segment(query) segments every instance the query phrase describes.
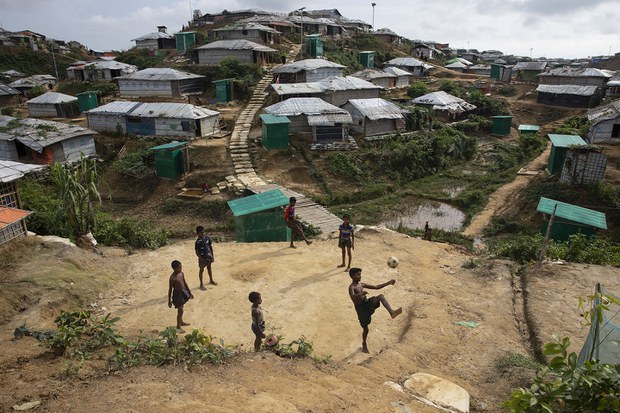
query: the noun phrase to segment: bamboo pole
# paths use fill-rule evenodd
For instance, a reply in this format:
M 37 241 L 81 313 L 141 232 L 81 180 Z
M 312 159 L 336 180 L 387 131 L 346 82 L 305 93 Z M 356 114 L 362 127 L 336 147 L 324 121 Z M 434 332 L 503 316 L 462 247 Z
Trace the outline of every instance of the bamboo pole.
M 550 235 L 551 230 L 555 216 L 556 211 L 557 207 L 557 204 L 555 204 L 553 211 L 550 217 L 546 232 L 545 238 L 542 246 L 539 258 L 538 263 L 537 265 L 540 267 L 545 256 L 545 253 L 548 246 Z

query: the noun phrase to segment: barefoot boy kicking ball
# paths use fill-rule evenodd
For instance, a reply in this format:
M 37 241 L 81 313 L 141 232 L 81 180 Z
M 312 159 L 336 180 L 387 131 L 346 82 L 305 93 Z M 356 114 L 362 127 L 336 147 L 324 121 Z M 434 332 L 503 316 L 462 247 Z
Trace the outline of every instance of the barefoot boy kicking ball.
M 183 321 L 183 311 L 184 305 L 189 299 L 193 299 L 194 297 L 189 288 L 184 277 L 184 273 L 182 271 L 182 265 L 180 261 L 174 260 L 171 264 L 173 271 L 169 279 L 168 302 L 169 309 L 174 305 L 177 310 L 177 329 L 180 334 L 186 332 L 181 328 L 190 324 Z
M 254 347 L 255 351 L 259 351 L 262 343 L 262 339 L 266 337 L 264 332 L 265 330 L 265 324 L 263 312 L 260 306 L 262 302 L 262 298 L 260 293 L 254 291 L 249 294 L 249 301 L 252 303 L 251 310 L 252 323 L 251 328 L 252 331 L 255 335 Z
M 382 303 L 393 319 L 401 313 L 403 308 L 393 309 L 382 294 L 368 298 L 367 296 L 368 292 L 363 289 L 381 289 L 389 285 L 395 285 L 395 280 L 393 279 L 377 286 L 363 283 L 361 283 L 361 276 L 362 270 L 359 268 L 351 268 L 349 272 L 352 281 L 349 287 L 349 295 L 355 307 L 361 327 L 363 328 L 362 341 L 362 352 L 369 353 L 366 341 L 368 333 L 368 327 L 371 322 L 371 316 Z

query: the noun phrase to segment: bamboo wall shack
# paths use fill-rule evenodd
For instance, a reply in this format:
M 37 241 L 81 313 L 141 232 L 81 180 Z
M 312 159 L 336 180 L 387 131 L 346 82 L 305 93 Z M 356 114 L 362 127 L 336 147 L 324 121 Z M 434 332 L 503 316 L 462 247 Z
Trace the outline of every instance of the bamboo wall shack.
M 560 177 L 563 169 L 567 151 L 570 146 L 585 146 L 586 144 L 580 136 L 575 135 L 571 135 L 549 134 L 548 137 L 552 144 L 547 168 L 546 169 L 549 174 L 555 176 Z
M 606 214 L 597 211 L 562 202 L 547 198 L 541 197 L 536 211 L 543 213 L 544 218 L 541 228 L 542 235 L 546 234 L 549 220 L 555 209 L 555 215 L 550 234 L 550 238 L 557 241 L 567 241 L 571 235 L 581 233 L 593 237 L 598 229 L 607 230 L 606 218 Z
M 289 199 L 278 189 L 234 200 L 228 201 L 229 207 L 233 213 L 235 221 L 236 235 L 237 242 L 277 242 L 290 241 L 291 233 L 285 222 L 282 207 L 289 203 Z

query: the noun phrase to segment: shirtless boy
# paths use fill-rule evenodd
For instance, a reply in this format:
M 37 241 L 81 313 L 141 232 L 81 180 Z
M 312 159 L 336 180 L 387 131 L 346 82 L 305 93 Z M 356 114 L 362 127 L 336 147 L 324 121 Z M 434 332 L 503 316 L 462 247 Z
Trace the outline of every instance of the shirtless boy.
M 184 305 L 189 299 L 193 299 L 194 297 L 185 280 L 181 262 L 175 259 L 171 264 L 173 271 L 169 279 L 168 302 L 169 309 L 174 305 L 177 310 L 177 329 L 180 334 L 186 332 L 181 328 L 190 324 L 183 321 L 183 311 Z
M 351 268 L 349 272 L 352 281 L 349 287 L 349 295 L 355 307 L 361 327 L 363 328 L 362 341 L 362 352 L 368 353 L 367 343 L 368 327 L 371 322 L 371 316 L 382 303 L 393 319 L 401 313 L 403 308 L 393 309 L 382 294 L 368 298 L 367 296 L 368 292 L 364 288 L 378 290 L 390 285 L 395 285 L 394 279 L 379 285 L 374 285 L 366 284 L 361 282 L 361 276 L 362 270 L 359 268 Z
M 252 331 L 255 335 L 255 339 L 254 344 L 255 351 L 259 351 L 262 343 L 262 339 L 266 337 L 264 332 L 265 330 L 265 324 L 263 312 L 260 306 L 262 302 L 262 298 L 260 293 L 252 291 L 249 295 L 249 300 L 252 304 L 251 311 L 252 323 L 251 327 Z

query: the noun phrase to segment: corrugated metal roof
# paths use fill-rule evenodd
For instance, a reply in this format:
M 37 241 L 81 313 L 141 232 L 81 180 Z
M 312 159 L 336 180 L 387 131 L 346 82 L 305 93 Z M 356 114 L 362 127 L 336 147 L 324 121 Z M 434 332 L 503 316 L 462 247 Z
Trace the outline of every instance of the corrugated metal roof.
M 279 116 L 268 114 L 259 114 L 260 119 L 262 120 L 264 124 L 289 124 L 290 120 L 285 116 Z
M 238 40 L 221 40 L 206 44 L 197 48 L 197 49 L 202 50 L 218 49 L 233 50 L 251 50 L 263 52 L 276 52 L 276 50 L 260 44 L 250 41 L 243 39 Z
M 548 136 L 553 145 L 552 146 L 565 148 L 570 146 L 577 145 L 583 146 L 587 145 L 585 141 L 578 135 L 547 134 Z
M 17 124 L 13 127 L 0 133 L 0 140 L 10 141 L 17 140 L 23 144 L 36 151 L 42 153 L 44 148 L 54 143 L 81 136 L 93 135 L 97 132 L 73 124 L 69 124 L 30 118 L 19 119 L 8 116 L 0 116 L 0 127 L 7 127 L 12 120 Z
M 87 114 L 108 115 L 122 115 L 130 113 L 133 108 L 141 104 L 141 102 L 114 101 L 107 104 L 91 109 L 86 112 Z
M 143 103 L 134 107 L 130 114 L 131 116 L 144 117 L 158 117 L 178 119 L 200 119 L 219 115 L 219 112 L 196 106 L 190 104 L 167 102 L 161 102 L 157 103 Z
M 274 115 L 287 116 L 295 116 L 304 115 L 308 117 L 308 123 L 314 124 L 341 123 L 352 123 L 351 117 L 347 111 L 330 104 L 318 98 L 311 98 L 291 98 L 268 107 L 264 108 L 266 112 Z
M 2 75 L 12 77 L 17 77 L 21 76 L 25 78 L 26 74 L 19 72 L 15 70 L 6 70 L 8 71 L 1 72 L 0 75 Z
M 270 27 L 254 22 L 237 22 L 232 24 L 231 24 L 224 27 L 212 30 L 213 32 L 230 31 L 256 30 L 266 32 L 277 34 L 280 34 L 280 32 Z
M 0 229 L 10 225 L 23 219 L 33 212 L 14 208 L 0 207 Z
M 518 131 L 534 131 L 536 132 L 540 130 L 540 126 L 536 125 L 532 125 L 522 124 L 518 126 Z
M 344 114 L 330 114 L 312 115 L 308 115 L 307 118 L 308 123 L 310 126 L 314 126 L 333 125 L 339 123 L 343 124 L 352 123 L 352 119 L 349 113 Z
M 47 92 L 27 101 L 26 103 L 33 104 L 52 104 L 74 102 L 78 100 L 77 97 L 64 94 L 56 92 Z
M 318 82 L 310 82 L 308 83 L 296 83 L 276 84 L 272 84 L 271 86 L 277 94 L 281 96 L 285 95 L 302 94 L 319 94 L 323 92 L 322 88 Z
M 338 76 L 330 76 L 317 82 L 319 84 L 323 91 L 337 91 L 356 90 L 383 89 L 382 87 L 374 84 L 363 79 L 351 76 L 342 77 Z
M 135 80 L 180 80 L 204 78 L 206 76 L 203 76 L 187 72 L 183 72 L 170 68 L 149 68 L 133 73 L 115 78 L 124 80 L 128 79 Z
M 444 66 L 446 68 L 450 68 L 464 69 L 468 67 L 469 66 L 465 64 L 457 61 Z
M 102 70 L 122 70 L 128 73 L 138 71 L 137 66 L 124 63 L 113 60 L 96 60 L 98 61 L 88 62 L 84 64 L 85 68 L 89 69 Z
M 513 70 L 518 71 L 518 70 L 535 71 L 541 71 L 545 69 L 547 65 L 547 62 L 519 62 L 514 65 Z
M 22 93 L 17 90 L 9 86 L 4 84 L 0 84 L 0 96 L 16 95 L 20 95 Z
M 551 70 L 547 72 L 541 73 L 537 76 L 549 77 L 547 76 L 570 77 L 595 77 L 610 78 L 613 76 L 606 72 L 599 69 L 593 68 L 557 68 Z
M 46 165 L 24 164 L 24 163 L 10 161 L 0 160 L 0 182 L 5 183 L 11 182 L 23 177 L 26 174 L 44 169 L 48 166 Z
M 23 87 L 32 87 L 40 85 L 45 85 L 56 81 L 56 78 L 50 75 L 33 75 L 26 78 L 19 79 L 9 84 L 12 88 Z
M 147 40 L 166 39 L 174 39 L 174 36 L 170 34 L 162 32 L 154 32 L 139 37 L 134 39 L 131 39 L 131 41 L 143 41 Z
M 458 97 L 451 95 L 444 91 L 438 91 L 436 92 L 432 92 L 416 98 L 412 100 L 412 103 L 424 105 L 433 105 L 433 110 L 444 110 L 453 113 L 463 113 L 463 112 L 476 109 L 476 106 L 469 103 Z
M 255 16 L 239 20 L 240 23 L 249 23 L 256 22 L 254 23 L 272 24 L 278 26 L 293 27 L 297 27 L 299 26 L 291 22 L 280 16 L 274 15 L 266 15 L 264 16 Z
M 169 150 L 178 149 L 186 146 L 190 143 L 186 141 L 177 142 L 179 141 L 175 141 L 173 142 L 172 142 L 156 146 L 149 148 L 149 150 L 158 151 Z
M 381 70 L 387 73 L 392 74 L 398 77 L 409 76 L 413 76 L 413 74 L 397 67 L 390 66 L 383 69 Z
M 385 78 L 396 78 L 397 76 L 391 73 L 384 71 L 372 68 L 367 68 L 357 72 L 351 75 L 351 76 L 366 80 L 378 79 Z
M 591 96 L 597 92 L 598 86 L 567 85 L 554 85 L 540 84 L 536 90 L 537 92 L 559 94 L 567 94 L 583 96 Z
M 403 119 L 403 114 L 408 112 L 395 104 L 386 100 L 379 98 L 373 98 L 371 99 L 351 99 L 342 107 L 346 108 L 350 104 L 364 116 L 371 120 L 388 119 Z
M 556 216 L 564 219 L 602 229 L 607 229 L 606 218 L 606 214 L 593 210 L 543 197 L 541 197 L 536 211 L 550 215 L 552 214 L 555 206 L 557 205 L 555 213 Z
M 371 34 L 378 35 L 385 35 L 398 36 L 395 32 L 388 28 L 382 28 L 375 31 L 371 32 Z
M 289 199 L 278 189 L 277 189 L 249 196 L 243 198 L 232 200 L 227 202 L 230 209 L 235 217 L 242 216 L 250 214 L 280 207 L 289 204 Z
M 385 63 L 388 65 L 400 66 L 409 67 L 414 67 L 425 66 L 424 62 L 412 57 L 401 57 L 397 58 L 394 58 Z
M 596 123 L 606 120 L 611 119 L 615 119 L 620 117 L 620 98 L 606 105 L 595 108 L 589 111 L 587 116 L 589 121 Z
M 286 64 L 274 69 L 273 73 L 277 74 L 282 73 L 297 73 L 301 71 L 308 70 L 313 70 L 323 68 L 338 68 L 343 69 L 347 67 L 330 61 L 325 59 L 305 59 Z

